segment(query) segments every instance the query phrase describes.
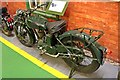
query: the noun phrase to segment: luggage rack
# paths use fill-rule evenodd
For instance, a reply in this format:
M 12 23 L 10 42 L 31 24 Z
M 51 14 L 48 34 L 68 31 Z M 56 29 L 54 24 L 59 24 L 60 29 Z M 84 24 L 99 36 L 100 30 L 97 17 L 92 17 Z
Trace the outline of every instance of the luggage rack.
M 104 33 L 104 32 L 100 30 L 95 30 L 95 29 L 80 27 L 82 28 L 73 29 L 76 30 L 80 31 L 80 33 L 87 33 L 84 31 L 87 31 L 89 36 L 90 36 L 90 39 L 91 37 L 94 38 L 95 42 L 96 41 L 102 37 Z M 97 36 L 93 35 L 96 33 L 95 32 L 100 34 L 97 34 Z
M 98 40 L 103 36 L 104 32 L 100 30 L 95 30 L 95 29 L 80 27 L 82 28 L 73 29 L 76 30 L 80 31 L 80 33 L 88 33 L 86 34 L 90 36 L 88 40 L 90 40 L 92 37 L 94 39 L 93 43 L 94 42 Z M 84 37 L 86 36 L 85 34 Z

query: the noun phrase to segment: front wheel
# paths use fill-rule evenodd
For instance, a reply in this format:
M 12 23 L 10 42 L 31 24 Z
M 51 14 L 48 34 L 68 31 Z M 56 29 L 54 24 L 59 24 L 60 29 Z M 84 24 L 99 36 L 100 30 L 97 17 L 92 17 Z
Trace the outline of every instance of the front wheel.
M 83 58 L 79 57 L 65 58 L 64 59 L 64 60 L 66 63 L 67 64 L 72 68 L 73 68 L 77 71 L 84 73 L 91 73 L 95 71 L 99 68 L 100 65 L 98 61 L 93 59 L 90 59 L 93 58 L 97 58 L 95 54 L 95 46 L 91 45 L 85 49 L 82 48 L 88 44 L 87 41 L 86 42 L 83 38 L 79 37 L 72 37 L 72 41 L 70 37 L 64 37 L 66 38 L 62 39 L 63 44 L 66 46 L 70 46 L 75 47 L 81 49 L 82 52 L 75 50 L 70 51 L 73 53 L 71 54 L 83 54 L 81 55 L 92 57 L 90 58 L 87 58 L 89 57 Z
M 35 41 L 35 36 L 33 30 L 27 27 L 28 26 L 23 26 L 19 23 L 16 23 L 15 28 L 15 33 L 19 41 L 24 45 L 28 47 L 32 47 L 34 45 Z

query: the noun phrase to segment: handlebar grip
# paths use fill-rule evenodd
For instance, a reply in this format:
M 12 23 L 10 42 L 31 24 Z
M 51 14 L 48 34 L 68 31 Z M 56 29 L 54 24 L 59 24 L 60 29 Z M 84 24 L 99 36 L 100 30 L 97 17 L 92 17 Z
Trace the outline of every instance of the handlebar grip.
M 37 8 L 39 8 L 43 6 L 46 6 L 48 4 L 40 4 L 42 5 L 37 5 Z

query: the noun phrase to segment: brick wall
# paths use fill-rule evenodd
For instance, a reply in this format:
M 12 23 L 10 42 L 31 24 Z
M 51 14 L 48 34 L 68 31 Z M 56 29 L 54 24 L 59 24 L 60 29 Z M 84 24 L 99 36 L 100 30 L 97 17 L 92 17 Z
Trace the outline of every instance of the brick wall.
M 120 54 L 120 50 L 118 53 L 118 7 L 118 3 L 108 2 L 70 2 L 64 16 L 62 18 L 68 21 L 68 24 L 67 29 L 70 30 L 81 27 L 85 27 L 101 30 L 105 32 L 105 34 L 99 41 L 101 45 L 102 43 L 102 45 L 107 47 L 108 49 L 112 51 L 112 54 L 109 54 L 107 57 L 116 61 L 118 61 L 118 54 L 119 52 Z M 25 9 L 26 7 L 26 6 L 25 2 L 16 2 L 18 3 L 14 2 L 9 2 L 8 5 L 8 9 L 11 14 L 15 14 L 15 11 L 19 8 Z M 6 3 L 1 4 L 4 6 L 6 6 Z
M 8 5 L 7 7 L 7 2 L 2 2 L 2 6 L 6 6 L 8 10 L 11 15 L 14 15 L 17 9 L 26 9 L 26 2 L 25 1 L 23 2 L 9 2 L 9 0 L 8 1 Z

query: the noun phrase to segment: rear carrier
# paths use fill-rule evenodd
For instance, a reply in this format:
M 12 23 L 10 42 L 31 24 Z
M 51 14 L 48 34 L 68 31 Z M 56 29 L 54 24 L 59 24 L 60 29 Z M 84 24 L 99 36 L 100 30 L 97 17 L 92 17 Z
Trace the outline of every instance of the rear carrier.
M 86 33 L 88 36 L 89 34 L 89 39 L 87 40 L 94 39 L 92 42 L 96 42 L 98 40 L 103 36 L 104 32 L 102 31 L 89 28 L 85 28 L 81 27 L 83 28 L 74 29 L 77 30 L 81 33 Z M 87 35 L 83 35 L 85 36 Z

